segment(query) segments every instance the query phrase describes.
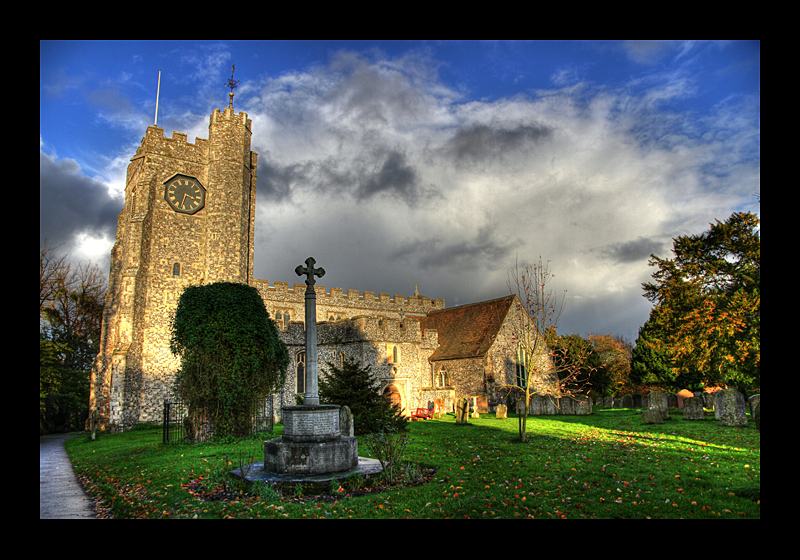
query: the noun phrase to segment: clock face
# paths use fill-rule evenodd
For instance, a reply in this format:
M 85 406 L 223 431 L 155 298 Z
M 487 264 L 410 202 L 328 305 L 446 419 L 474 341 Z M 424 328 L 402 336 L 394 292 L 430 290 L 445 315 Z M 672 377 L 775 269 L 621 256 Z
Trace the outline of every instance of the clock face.
M 194 214 L 204 207 L 206 193 L 204 187 L 194 178 L 183 175 L 176 175 L 166 183 L 165 192 L 165 200 L 174 211 L 181 213 L 190 214 Z

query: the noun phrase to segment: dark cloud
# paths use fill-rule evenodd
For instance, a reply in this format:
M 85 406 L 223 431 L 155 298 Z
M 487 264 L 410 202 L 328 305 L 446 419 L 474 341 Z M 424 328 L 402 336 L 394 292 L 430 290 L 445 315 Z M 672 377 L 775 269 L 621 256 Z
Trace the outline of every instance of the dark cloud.
M 381 169 L 376 169 L 373 173 L 363 177 L 356 190 L 355 195 L 358 200 L 365 200 L 381 193 L 390 193 L 405 201 L 408 205 L 413 205 L 418 197 L 419 193 L 419 179 L 416 170 L 408 163 L 404 154 L 397 152 L 389 152 L 379 165 Z
M 257 194 L 271 201 L 281 202 L 290 198 L 293 190 L 299 184 L 306 184 L 308 180 L 309 170 L 313 165 L 309 163 L 298 163 L 282 166 L 268 162 L 266 158 L 261 158 L 259 162 L 257 180 Z
M 624 264 L 638 262 L 644 262 L 648 260 L 651 254 L 658 254 L 662 249 L 664 245 L 663 239 L 659 237 L 641 237 L 631 241 L 609 245 L 604 248 L 602 252 L 608 257 L 617 263 Z
M 477 229 L 474 237 L 463 241 L 443 243 L 438 239 L 429 239 L 419 240 L 403 244 L 393 251 L 392 257 L 399 259 L 408 259 L 423 269 L 430 270 L 445 268 L 458 268 L 465 271 L 473 268 L 495 269 L 499 266 L 505 266 L 513 250 L 523 244 L 520 239 L 504 239 L 495 225 L 485 225 Z
M 69 245 L 77 234 L 85 233 L 97 238 L 114 238 L 115 234 L 117 217 L 122 208 L 123 201 L 110 197 L 106 185 L 81 173 L 79 166 L 75 161 L 68 159 L 59 160 L 40 151 L 40 217 L 47 217 L 40 220 L 40 244 L 47 238 L 52 245 L 61 244 Z
M 433 196 L 431 189 L 422 188 L 417 170 L 409 162 L 405 154 L 398 151 L 377 149 L 372 157 L 350 162 L 344 158 L 329 157 L 314 161 L 306 161 L 283 166 L 267 161 L 260 162 L 258 176 L 258 188 L 260 193 L 270 200 L 280 202 L 291 199 L 294 193 L 310 191 L 319 194 L 335 195 L 347 194 L 359 202 L 365 202 L 382 195 L 390 195 L 404 202 L 410 207 L 415 206 L 421 199 Z
M 447 146 L 447 149 L 459 163 L 479 163 L 507 155 L 515 155 L 518 151 L 529 149 L 531 145 L 548 138 L 552 133 L 552 129 L 539 125 L 520 125 L 510 128 L 497 125 L 490 126 L 485 124 L 477 123 L 458 130 Z

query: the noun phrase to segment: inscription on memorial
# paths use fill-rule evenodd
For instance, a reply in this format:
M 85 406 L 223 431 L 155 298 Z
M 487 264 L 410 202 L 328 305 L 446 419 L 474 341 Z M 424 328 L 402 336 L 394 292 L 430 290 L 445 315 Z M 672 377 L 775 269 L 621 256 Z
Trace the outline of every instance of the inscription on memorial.
M 318 442 L 335 440 L 341 436 L 339 420 L 340 405 L 320 405 L 316 407 L 283 407 L 284 421 L 284 439 L 297 442 Z

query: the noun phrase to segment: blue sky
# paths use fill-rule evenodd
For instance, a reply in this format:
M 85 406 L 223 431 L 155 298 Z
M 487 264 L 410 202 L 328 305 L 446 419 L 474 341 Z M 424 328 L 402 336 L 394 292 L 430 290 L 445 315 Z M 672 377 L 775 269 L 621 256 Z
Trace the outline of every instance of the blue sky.
M 123 197 L 126 166 L 154 118 L 158 70 L 162 71 L 158 123 L 169 137 L 175 130 L 206 139 L 210 112 L 227 106 L 231 66 L 236 64 L 235 108 L 253 119 L 253 150 L 259 153 L 255 277 L 294 283 L 293 268 L 311 254 L 327 271 L 325 286 L 409 295 L 417 283 L 422 294 L 446 300 L 448 307 L 506 295 L 508 269 L 545 258 L 556 275 L 550 287 L 568 293 L 559 331 L 618 334 L 633 339 L 650 311 L 640 287 L 653 271 L 646 263 L 651 252 L 668 257 L 673 237 L 702 231 L 736 211 L 760 211 L 760 43 L 743 41 L 490 41 L 341 41 L 135 42 L 41 41 L 40 46 L 40 241 L 59 246 L 73 259 L 94 261 L 105 270 Z

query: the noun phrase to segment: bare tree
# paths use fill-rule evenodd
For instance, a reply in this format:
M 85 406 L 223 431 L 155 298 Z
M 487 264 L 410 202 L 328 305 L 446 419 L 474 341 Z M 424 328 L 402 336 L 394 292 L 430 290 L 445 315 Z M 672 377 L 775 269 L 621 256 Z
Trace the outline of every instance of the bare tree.
M 67 255 L 56 256 L 46 243 L 40 252 L 40 330 L 48 338 L 67 345 L 70 349 L 68 366 L 80 369 L 88 369 L 96 353 L 99 342 L 103 302 L 106 289 L 106 277 L 95 264 L 81 263 L 74 266 L 68 263 Z
M 52 302 L 55 298 L 64 280 L 68 275 L 70 267 L 67 261 L 67 255 L 55 256 L 54 251 L 59 247 L 53 248 L 48 247 L 47 240 L 45 240 L 44 245 L 40 252 L 40 316 L 46 307 L 52 307 Z
M 521 312 L 511 324 L 512 332 L 506 341 L 516 349 L 517 362 L 515 376 L 508 389 L 517 395 L 517 410 L 519 414 L 519 434 L 521 442 L 527 442 L 526 427 L 531 398 L 537 394 L 543 395 L 560 407 L 560 398 L 581 393 L 588 381 L 581 367 L 589 350 L 581 350 L 578 355 L 568 356 L 558 354 L 567 350 L 553 350 L 547 341 L 547 337 L 555 337 L 558 323 L 566 303 L 566 290 L 560 295 L 549 288 L 548 284 L 555 276 L 550 270 L 549 261 L 544 262 L 541 255 L 537 264 L 520 269 L 518 263 L 509 274 L 508 283 L 509 290 L 518 297 Z

